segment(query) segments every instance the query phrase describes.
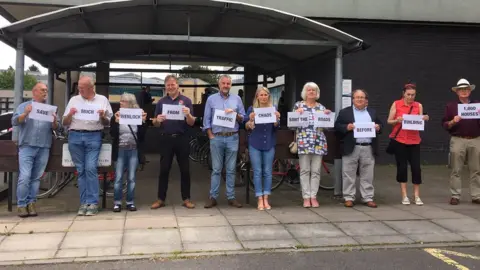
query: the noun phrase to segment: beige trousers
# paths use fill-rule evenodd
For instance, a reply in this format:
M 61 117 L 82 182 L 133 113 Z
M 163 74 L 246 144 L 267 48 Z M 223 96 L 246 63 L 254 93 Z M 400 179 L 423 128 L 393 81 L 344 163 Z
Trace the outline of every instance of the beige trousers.
M 452 169 L 450 179 L 450 190 L 453 198 L 460 199 L 462 188 L 462 181 L 461 177 L 463 168 L 465 163 L 468 165 L 470 180 L 470 191 L 472 199 L 480 199 L 480 137 L 473 139 L 468 139 L 452 136 L 450 143 L 450 160 Z

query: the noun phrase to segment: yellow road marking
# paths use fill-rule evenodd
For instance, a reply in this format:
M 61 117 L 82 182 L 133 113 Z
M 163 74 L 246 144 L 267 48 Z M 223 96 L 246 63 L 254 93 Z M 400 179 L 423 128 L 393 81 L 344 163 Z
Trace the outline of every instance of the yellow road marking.
M 445 254 L 452 255 L 460 257 L 467 258 L 475 260 L 480 260 L 480 256 L 476 256 L 468 254 L 458 252 L 447 250 L 440 250 L 441 253 Z
M 435 249 L 431 248 L 424 249 L 424 251 L 425 251 L 434 257 L 441 260 L 442 261 L 447 264 L 457 268 L 459 270 L 468 270 L 470 269 L 466 267 L 453 260 L 446 256 L 441 253 L 444 253 L 443 250 Z

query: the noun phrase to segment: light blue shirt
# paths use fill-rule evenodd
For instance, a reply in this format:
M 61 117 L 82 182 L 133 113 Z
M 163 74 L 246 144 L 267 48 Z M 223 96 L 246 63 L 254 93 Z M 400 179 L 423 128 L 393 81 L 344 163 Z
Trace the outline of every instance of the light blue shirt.
M 354 117 L 355 122 L 372 122 L 372 120 L 370 115 L 368 112 L 366 107 L 362 110 L 357 109 L 355 106 L 351 106 L 353 107 Z M 373 139 L 369 138 L 360 138 L 355 140 L 358 143 L 371 143 Z
M 19 105 L 16 109 L 12 117 L 11 124 L 19 129 L 19 135 L 18 146 L 29 146 L 45 148 L 50 148 L 52 143 L 52 123 L 50 122 L 31 119 L 27 116 L 23 123 L 19 123 L 18 119 L 20 115 L 24 112 L 26 106 L 32 103 L 32 101 L 28 101 Z M 58 123 L 58 129 L 60 126 Z
M 221 93 L 217 93 L 208 97 L 205 107 L 203 122 L 203 130 L 211 129 L 212 133 L 229 132 L 237 132 L 239 128 L 239 124 L 236 120 L 234 128 L 229 128 L 213 125 L 213 116 L 216 109 L 224 111 L 226 109 L 232 109 L 243 118 L 245 118 L 245 110 L 241 99 L 238 95 L 230 94 L 225 98 Z

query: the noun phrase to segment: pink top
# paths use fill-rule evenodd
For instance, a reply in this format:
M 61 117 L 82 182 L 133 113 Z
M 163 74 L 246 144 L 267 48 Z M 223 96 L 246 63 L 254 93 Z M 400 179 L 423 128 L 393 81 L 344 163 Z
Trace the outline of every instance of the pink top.
M 403 117 L 404 114 L 420 114 L 420 103 L 414 102 L 410 105 L 406 105 L 403 99 L 394 102 L 396 109 L 396 113 L 393 119 L 397 119 L 399 117 Z M 411 145 L 416 144 L 420 144 L 421 140 L 419 133 L 419 131 L 413 130 L 402 130 L 398 134 L 395 139 L 397 141 L 401 143 Z M 389 137 L 393 138 L 397 132 L 400 127 L 401 129 L 401 123 L 397 123 L 394 127 Z M 409 113 L 411 106 L 413 106 L 413 110 Z

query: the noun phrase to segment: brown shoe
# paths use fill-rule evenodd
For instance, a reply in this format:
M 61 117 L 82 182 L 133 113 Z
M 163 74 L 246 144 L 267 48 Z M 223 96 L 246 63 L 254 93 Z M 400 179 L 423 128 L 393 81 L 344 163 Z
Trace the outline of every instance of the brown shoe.
M 345 201 L 344 205 L 345 207 L 349 207 L 350 208 L 354 206 L 354 205 L 353 201 L 349 200 Z
M 378 207 L 376 203 L 373 201 L 368 201 L 370 202 L 366 202 L 365 205 L 368 207 L 372 208 L 376 208 Z
M 450 204 L 453 205 L 458 205 L 459 203 L 459 199 L 455 198 L 452 197 L 450 201 Z
M 235 199 L 231 199 L 233 200 L 228 200 L 228 204 L 231 206 L 238 208 L 242 208 L 243 207 L 242 204 L 241 204 Z
M 207 202 L 204 206 L 204 208 L 211 208 L 217 206 L 217 202 L 216 199 L 212 198 L 209 198 Z
M 480 204 L 480 199 L 472 199 L 472 203 L 476 204 Z
M 193 203 L 188 199 L 184 200 L 184 201 L 182 205 L 183 206 L 189 209 L 191 209 L 195 208 L 195 204 Z
M 28 207 L 19 207 L 17 208 L 18 214 L 18 216 L 22 218 L 25 218 L 29 216 L 29 214 L 27 208 Z
M 38 215 L 36 211 L 35 203 L 31 203 L 27 205 L 27 210 L 29 214 L 29 216 L 38 216 Z
M 165 207 L 165 205 L 164 201 L 160 200 L 156 200 L 151 206 L 151 209 L 157 209 L 163 207 Z

